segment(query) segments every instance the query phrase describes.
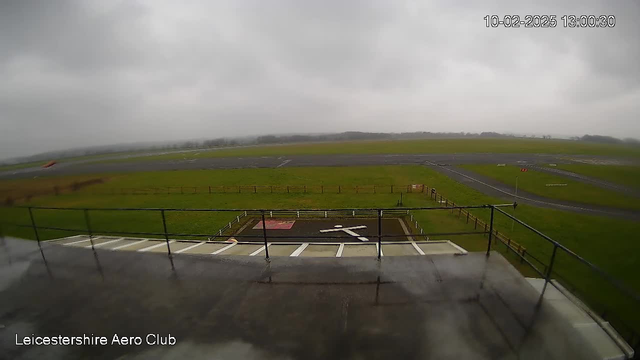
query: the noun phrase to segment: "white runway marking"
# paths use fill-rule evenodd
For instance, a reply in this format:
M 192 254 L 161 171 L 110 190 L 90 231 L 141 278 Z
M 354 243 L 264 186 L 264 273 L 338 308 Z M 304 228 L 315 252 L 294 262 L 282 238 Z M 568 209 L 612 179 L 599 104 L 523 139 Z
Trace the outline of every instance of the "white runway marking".
M 309 243 L 304 243 L 298 247 L 290 256 L 291 257 L 298 257 L 309 245 Z
M 80 243 L 88 241 L 90 241 L 90 239 L 85 239 L 87 240 L 81 240 L 69 243 L 64 244 L 62 245 L 67 246 Z M 99 236 L 92 239 L 95 240 L 101 237 Z
M 292 161 L 290 160 L 286 160 L 284 161 L 275 168 L 279 168 L 289 163 L 290 162 Z
M 120 238 L 118 239 L 113 240 L 98 244 L 95 244 L 94 247 L 100 247 L 109 244 L 121 241 L 125 238 Z M 92 246 L 90 245 L 88 246 L 85 247 L 87 248 L 91 248 Z
M 175 252 L 176 253 L 181 253 L 192 249 L 204 244 L 204 242 L 199 242 L 194 245 L 187 247 L 183 249 L 181 249 Z
M 234 242 L 229 245 L 222 248 L 211 253 L 211 255 L 216 255 L 222 253 L 222 252 L 227 250 L 231 248 L 236 245 L 237 245 L 237 242 Z
M 419 247 L 418 247 L 416 243 L 412 241 L 413 242 L 411 242 L 416 251 L 421 255 L 425 255 L 424 251 Z
M 164 241 L 159 241 L 160 243 L 142 249 L 136 250 L 139 252 L 144 252 L 157 248 L 161 246 L 166 246 L 167 243 Z M 175 242 L 175 240 L 173 240 L 169 241 L 169 245 L 170 244 Z
M 335 225 L 335 228 L 333 229 L 320 230 L 321 233 L 334 232 L 338 231 L 342 231 L 354 237 L 357 237 L 358 240 L 365 241 L 369 241 L 367 237 L 363 237 L 351 230 L 364 229 L 366 228 L 366 226 L 356 226 L 345 228 L 342 227 L 342 225 Z
M 265 250 L 265 246 L 263 246 L 261 247 L 257 250 L 250 254 L 249 256 L 255 256 L 259 254 L 260 253 Z M 270 243 L 268 243 L 267 246 L 268 247 L 272 244 Z
M 341 243 L 336 254 L 336 257 L 342 257 L 343 249 L 344 251 L 344 243 Z
M 142 243 L 149 240 L 145 239 L 143 239 L 143 240 L 127 244 L 116 247 L 111 249 L 112 250 L 116 250 L 131 246 Z

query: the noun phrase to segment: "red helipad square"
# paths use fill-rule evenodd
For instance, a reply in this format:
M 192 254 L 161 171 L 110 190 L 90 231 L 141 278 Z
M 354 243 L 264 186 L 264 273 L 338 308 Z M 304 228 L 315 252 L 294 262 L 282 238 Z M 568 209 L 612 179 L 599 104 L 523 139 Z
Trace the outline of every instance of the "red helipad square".
M 266 219 L 265 224 L 267 230 L 290 230 L 293 226 L 295 222 L 295 220 L 267 220 Z M 254 229 L 263 229 L 262 222 L 263 221 L 259 221 L 253 228 Z

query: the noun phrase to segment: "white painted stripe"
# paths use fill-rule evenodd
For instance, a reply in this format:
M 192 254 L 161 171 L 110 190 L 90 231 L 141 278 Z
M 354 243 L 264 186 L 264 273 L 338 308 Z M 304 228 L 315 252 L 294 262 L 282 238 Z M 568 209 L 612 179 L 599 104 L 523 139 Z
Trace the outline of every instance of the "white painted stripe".
M 255 256 L 265 250 L 265 246 L 263 246 L 261 247 L 257 250 L 250 254 L 249 256 Z M 271 246 L 271 243 L 269 243 L 268 242 L 267 247 Z
M 309 243 L 304 243 L 298 247 L 290 256 L 291 257 L 298 257 L 309 245 Z
M 344 248 L 344 243 L 341 243 L 339 247 L 337 252 L 336 257 L 342 257 L 342 255 Z
M 68 243 L 62 245 L 67 246 L 80 243 L 88 241 L 90 241 L 90 239 L 85 239 L 87 240 L 81 240 L 69 243 Z M 93 238 L 93 240 L 100 238 L 100 236 Z
M 148 241 L 148 239 L 143 239 L 143 240 L 131 243 L 130 243 L 113 248 L 110 250 L 116 250 L 127 247 L 142 243 Z
M 406 226 L 405 222 L 402 219 L 398 218 L 398 220 L 404 232 L 407 236 L 407 238 L 409 241 L 413 241 L 414 240 L 412 236 L 409 236 L 410 232 Z
M 234 242 L 235 243 L 233 243 L 218 250 L 211 253 L 212 255 L 216 255 L 222 252 L 227 250 L 236 245 L 238 244 Z
M 376 251 L 378 251 L 380 252 L 380 256 L 383 257 L 384 255 L 382 250 L 381 247 L 379 251 L 378 248 L 379 249 L 378 243 L 376 243 Z
M 290 162 L 292 161 L 290 160 L 286 160 L 284 161 L 279 165 L 276 167 L 279 168 L 285 165 Z
M 40 241 L 43 242 L 55 242 L 65 240 L 67 240 L 84 236 L 87 236 L 85 235 L 73 235 L 75 236 L 70 236 L 61 238 L 46 240 Z
M 417 252 L 421 255 L 425 255 L 424 251 L 414 242 L 411 242 L 411 243 Z
M 185 248 L 177 251 L 174 253 L 180 253 L 185 252 L 192 249 L 204 244 L 206 242 L 198 242 L 200 243 L 196 243 L 196 244 Z
M 462 253 L 459 255 L 466 255 L 469 253 L 466 250 L 454 243 L 448 240 L 446 241 L 452 246 L 460 251 Z
M 161 246 L 166 246 L 166 241 L 158 241 L 161 243 L 137 250 L 139 252 L 144 252 L 157 248 Z M 175 240 L 170 240 L 169 243 L 170 244 L 175 242 Z
M 95 244 L 94 247 L 99 247 L 112 243 L 118 242 L 124 239 L 125 238 L 121 238 L 113 240 L 98 244 Z M 90 245 L 88 246 L 85 247 L 87 248 L 91 248 L 92 246 Z
M 330 229 L 320 230 L 321 233 L 331 232 L 342 231 L 346 231 L 353 230 L 364 229 L 368 227 L 366 226 L 354 226 L 352 227 L 342 228 L 338 228 Z

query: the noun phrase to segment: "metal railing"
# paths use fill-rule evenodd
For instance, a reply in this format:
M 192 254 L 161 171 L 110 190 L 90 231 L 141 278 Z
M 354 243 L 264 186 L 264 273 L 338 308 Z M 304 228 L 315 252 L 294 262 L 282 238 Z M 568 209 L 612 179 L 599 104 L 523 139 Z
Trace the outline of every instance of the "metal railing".
M 640 308 L 640 297 L 635 291 L 600 268 L 538 230 L 501 209 L 505 207 L 515 207 L 517 203 L 509 204 L 458 206 L 419 207 L 385 208 L 309 209 L 305 210 L 295 209 L 193 209 L 171 208 L 78 208 L 17 206 L 12 208 L 19 208 L 28 210 L 30 224 L 13 224 L 5 222 L 0 223 L 0 237 L 5 226 L 27 227 L 32 229 L 39 246 L 41 242 L 39 230 L 54 230 L 88 234 L 93 249 L 95 233 L 91 221 L 91 211 L 140 211 L 157 213 L 162 222 L 162 232 L 118 231 L 100 231 L 101 234 L 159 236 L 166 242 L 168 257 L 172 259 L 170 237 L 185 236 L 210 238 L 212 234 L 200 234 L 168 232 L 166 214 L 172 212 L 216 212 L 237 213 L 235 221 L 230 222 L 223 230 L 216 233 L 220 235 L 247 216 L 258 217 L 262 223 L 262 235 L 233 235 L 239 237 L 253 239 L 264 244 L 265 250 L 265 258 L 269 260 L 268 244 L 270 239 L 266 223 L 267 218 L 278 216 L 305 217 L 340 217 L 345 216 L 377 218 L 377 232 L 375 236 L 377 245 L 377 258 L 380 259 L 382 255 L 383 239 L 396 239 L 399 235 L 383 233 L 382 220 L 384 216 L 409 216 L 413 220 L 412 211 L 435 210 L 457 211 L 461 213 L 470 209 L 490 209 L 490 222 L 481 231 L 454 233 L 458 234 L 488 234 L 486 255 L 490 256 L 493 242 L 499 241 L 503 244 L 545 280 L 544 289 L 549 284 L 558 287 L 552 280 L 553 277 L 571 290 L 571 282 L 559 274 L 555 269 L 558 254 L 562 253 L 584 265 L 589 271 L 603 279 L 628 300 Z M 547 263 L 527 252 L 518 251 L 498 237 L 494 229 L 494 219 L 496 211 L 541 237 L 554 247 Z M 37 225 L 33 210 L 79 211 L 83 213 L 85 229 L 78 229 Z M 608 316 L 608 320 L 633 348 L 637 350 L 640 345 L 640 337 L 637 330 L 638 323 L 633 327 L 623 320 L 624 316 L 619 313 L 619 309 L 597 304 Z M 277 236 L 278 239 L 289 238 L 291 243 L 302 244 L 306 241 L 300 239 L 326 239 L 326 236 L 301 235 L 303 236 Z M 596 303 L 583 294 L 574 294 L 591 306 Z M 422 230 L 420 234 L 409 233 L 400 235 L 404 237 L 411 236 L 440 235 L 444 234 L 426 234 Z M 336 240 L 351 238 L 336 236 Z

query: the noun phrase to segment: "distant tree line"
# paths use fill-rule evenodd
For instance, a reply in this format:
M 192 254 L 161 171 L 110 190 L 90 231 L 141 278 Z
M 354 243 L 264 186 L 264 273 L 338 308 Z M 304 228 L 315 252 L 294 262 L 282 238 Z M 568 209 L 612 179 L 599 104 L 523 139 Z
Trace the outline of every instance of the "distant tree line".
M 571 140 L 585 141 L 590 142 L 600 143 L 617 144 L 623 144 L 640 145 L 640 140 L 632 138 L 619 139 L 614 137 L 609 136 L 595 135 L 585 135 L 581 137 L 572 137 Z
M 474 133 L 464 132 L 414 132 L 392 133 L 379 133 L 351 131 L 339 133 L 319 134 L 266 135 L 255 137 L 233 138 L 217 138 L 198 141 L 194 140 L 181 142 L 169 142 L 150 144 L 133 144 L 104 146 L 43 153 L 27 157 L 17 158 L 10 161 L 4 161 L 3 164 L 12 164 L 82 156 L 112 154 L 127 152 L 138 152 L 143 153 L 153 151 L 191 149 L 207 149 L 254 145 L 268 145 L 298 143 L 344 141 L 371 140 L 392 140 L 466 138 L 527 138 L 527 136 L 489 132 Z M 640 140 L 630 138 L 620 139 L 608 136 L 596 135 L 585 135 L 581 137 L 573 137 L 569 140 L 599 143 L 640 145 Z M 551 135 L 541 135 L 541 139 L 552 139 Z M 528 138 L 537 138 L 534 134 Z

